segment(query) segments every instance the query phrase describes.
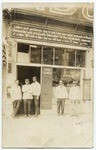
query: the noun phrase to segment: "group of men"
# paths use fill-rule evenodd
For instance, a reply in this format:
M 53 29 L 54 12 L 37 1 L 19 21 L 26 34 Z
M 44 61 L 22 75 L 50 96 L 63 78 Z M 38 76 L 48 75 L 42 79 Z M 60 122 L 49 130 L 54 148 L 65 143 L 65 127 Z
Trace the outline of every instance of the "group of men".
M 71 116 L 75 116 L 78 117 L 78 105 L 80 102 L 81 98 L 80 89 L 78 85 L 78 82 L 77 81 L 73 81 L 72 87 L 70 87 L 69 93 L 67 87 L 65 86 L 64 85 L 62 81 L 62 80 L 59 81 L 59 85 L 57 88 L 56 86 L 55 97 L 57 100 L 57 114 L 60 115 L 64 115 L 64 109 L 66 100 L 69 100 L 72 104 L 72 111 L 71 109 L 72 113 Z
M 15 81 L 15 85 L 12 86 L 11 91 L 11 97 L 13 105 L 13 112 L 12 116 L 15 117 L 16 117 L 16 115 L 20 107 L 21 100 L 23 99 L 24 103 L 24 114 L 26 118 L 27 116 L 30 117 L 31 111 L 31 107 L 32 99 L 34 99 L 35 107 L 35 116 L 38 116 L 39 112 L 39 98 L 41 91 L 41 87 L 39 83 L 38 84 L 37 79 L 34 75 L 33 79 L 33 83 L 31 84 L 29 83 L 29 79 L 25 79 L 25 83 L 22 87 L 22 90 L 21 87 L 19 85 L 19 80 L 17 80 Z M 23 92 L 23 96 L 22 94 Z
M 11 91 L 11 95 L 13 106 L 13 112 L 12 116 L 15 117 L 20 107 L 21 100 L 23 99 L 24 105 L 24 113 L 25 117 L 30 117 L 31 111 L 31 106 L 32 100 L 34 100 L 35 108 L 35 116 L 37 117 L 39 114 L 39 97 L 41 93 L 41 87 L 40 83 L 37 82 L 37 78 L 35 77 L 33 77 L 33 83 L 31 84 L 29 84 L 29 79 L 25 79 L 25 85 L 22 86 L 22 90 L 21 87 L 19 85 L 19 80 L 16 80 L 14 86 L 12 86 Z M 60 79 L 59 84 L 56 88 L 55 93 L 55 97 L 57 101 L 57 112 L 58 116 L 60 115 L 64 115 L 64 109 L 66 100 L 70 100 L 70 101 L 72 104 L 72 112 L 71 116 L 77 116 L 78 118 L 78 103 L 80 103 L 80 89 L 77 82 L 75 80 L 72 85 L 72 86 L 69 91 L 69 94 L 67 88 L 68 87 L 64 86 L 62 79 L 61 81 Z M 23 92 L 23 96 L 22 94 Z

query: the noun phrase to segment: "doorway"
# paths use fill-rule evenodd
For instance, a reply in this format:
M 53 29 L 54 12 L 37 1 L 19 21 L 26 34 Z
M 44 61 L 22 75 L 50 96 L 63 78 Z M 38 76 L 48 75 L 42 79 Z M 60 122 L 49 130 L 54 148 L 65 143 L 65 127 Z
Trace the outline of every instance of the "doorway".
M 37 81 L 40 83 L 41 82 L 40 79 L 40 72 L 41 74 L 40 70 L 41 71 L 40 67 L 24 66 L 17 66 L 17 77 L 20 82 L 20 85 L 23 85 L 24 83 L 24 81 L 27 77 L 30 81 L 31 84 L 32 82 L 32 77 L 35 76 L 37 77 Z
M 30 80 L 30 85 L 32 82 L 32 77 L 35 76 L 37 77 L 37 80 L 40 84 L 41 82 L 40 77 L 41 77 L 40 73 L 41 75 L 41 68 L 39 67 L 28 66 L 24 66 L 18 65 L 17 68 L 17 78 L 19 81 L 21 87 L 21 89 L 24 84 L 25 84 L 25 80 L 26 78 Z M 24 112 L 24 108 L 23 99 L 20 106 L 20 109 L 18 113 L 19 114 L 23 114 Z M 35 112 L 34 100 L 32 100 L 31 110 L 31 114 L 34 114 Z M 39 108 L 40 106 L 40 99 L 39 101 Z

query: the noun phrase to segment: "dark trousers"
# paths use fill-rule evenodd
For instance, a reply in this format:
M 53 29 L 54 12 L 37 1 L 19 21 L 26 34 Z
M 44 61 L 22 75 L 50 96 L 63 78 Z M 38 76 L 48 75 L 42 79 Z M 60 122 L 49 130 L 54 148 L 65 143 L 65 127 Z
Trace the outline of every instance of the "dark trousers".
M 11 115 L 16 116 L 17 113 L 20 107 L 20 100 L 16 100 L 12 102 L 13 106 L 13 114 Z
M 35 114 L 38 115 L 39 113 L 39 99 L 37 99 L 37 96 L 33 96 L 35 107 Z
M 60 114 L 60 110 L 61 110 L 61 114 L 64 114 L 65 101 L 67 99 L 57 99 L 57 113 Z
M 31 99 L 24 99 L 24 114 L 27 115 L 29 114 L 30 116 L 31 108 Z

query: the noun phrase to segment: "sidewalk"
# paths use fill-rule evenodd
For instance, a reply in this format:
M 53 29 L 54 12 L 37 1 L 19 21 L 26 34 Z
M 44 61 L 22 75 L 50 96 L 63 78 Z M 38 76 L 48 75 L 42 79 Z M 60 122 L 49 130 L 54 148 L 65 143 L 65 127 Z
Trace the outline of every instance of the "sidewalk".
M 70 115 L 60 116 L 59 117 L 55 114 L 56 115 L 41 115 L 36 118 L 33 116 L 30 118 L 25 118 L 22 116 L 17 119 L 12 119 L 11 116 L 4 116 L 3 119 L 3 147 L 48 147 L 92 147 L 93 145 L 93 115 L 89 113 L 87 114 L 82 114 L 78 117 L 70 117 Z
M 65 106 L 65 116 L 57 116 L 56 112 L 57 110 L 56 104 L 53 104 L 53 107 L 49 114 L 47 110 L 40 113 L 42 114 L 37 117 L 39 118 L 34 117 L 33 115 L 29 118 L 24 118 L 24 116 L 22 116 L 17 119 L 13 119 L 11 116 L 12 110 L 12 106 L 11 101 L 8 100 L 4 102 L 3 103 L 3 147 L 30 147 L 28 148 L 35 147 L 44 147 L 42 148 L 49 147 L 62 147 L 66 148 L 73 147 L 84 147 L 88 148 L 93 146 L 93 118 L 92 107 L 90 102 L 82 103 L 79 107 L 79 111 L 81 111 L 81 112 L 78 117 L 71 117 L 70 114 L 70 109 L 71 105 L 67 102 Z

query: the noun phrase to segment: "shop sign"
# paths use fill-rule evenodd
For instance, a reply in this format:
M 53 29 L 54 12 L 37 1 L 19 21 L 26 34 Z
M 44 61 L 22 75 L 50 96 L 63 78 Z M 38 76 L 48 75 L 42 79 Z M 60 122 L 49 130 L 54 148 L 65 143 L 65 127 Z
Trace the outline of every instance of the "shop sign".
M 41 109 L 51 109 L 52 107 L 52 68 L 43 67 L 42 74 L 42 84 L 41 99 Z
M 12 37 L 27 39 L 29 39 L 43 41 L 51 42 L 56 43 L 64 44 L 68 45 L 68 44 L 72 45 L 76 45 L 82 47 L 90 47 L 88 48 L 92 47 L 92 36 L 90 35 L 84 34 L 86 35 L 82 34 L 78 33 L 79 34 L 72 32 L 74 33 L 69 33 L 65 31 L 59 31 L 51 29 L 45 29 L 42 27 L 43 28 L 32 26 L 21 25 L 23 24 L 20 25 L 14 24 L 12 26 Z

